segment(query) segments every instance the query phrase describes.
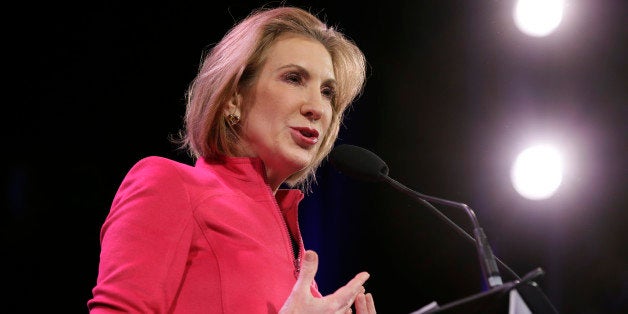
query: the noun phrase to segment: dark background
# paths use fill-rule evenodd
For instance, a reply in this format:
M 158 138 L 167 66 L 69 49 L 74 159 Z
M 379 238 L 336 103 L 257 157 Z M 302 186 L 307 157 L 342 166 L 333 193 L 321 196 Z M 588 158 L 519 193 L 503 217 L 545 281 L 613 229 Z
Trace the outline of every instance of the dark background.
M 391 177 L 422 193 L 469 204 L 476 212 L 496 255 L 521 276 L 540 266 L 547 273 L 537 281 L 560 313 L 625 313 L 628 305 L 627 186 L 628 3 L 620 0 L 569 0 L 562 25 L 548 38 L 531 38 L 517 31 L 510 15 L 515 1 L 481 0 L 389 2 L 287 1 L 311 10 L 355 40 L 369 60 L 369 76 L 365 91 L 349 112 L 338 142 L 362 146 L 380 155 L 389 165 Z M 99 231 L 119 182 L 135 161 L 150 154 L 188 161 L 167 139 L 179 129 L 184 111 L 184 91 L 197 70 L 202 51 L 219 40 L 234 23 L 265 1 L 179 2 L 162 3 L 89 2 L 68 4 L 23 2 L 4 9 L 5 92 L 4 115 L 3 209 L 0 219 L 4 300 L 0 308 L 9 313 L 31 313 L 52 310 L 68 313 L 87 312 L 86 304 L 96 279 L 99 249 Z M 442 304 L 482 291 L 481 276 L 474 247 L 423 206 L 383 183 L 360 182 L 342 175 L 325 162 L 319 172 L 319 183 L 303 204 L 301 218 L 306 246 L 319 252 L 321 264 L 316 278 L 324 295 L 332 292 L 362 270 L 372 273 L 366 289 L 374 294 L 379 313 L 409 313 L 434 300 Z M 557 194 L 548 200 L 530 201 L 518 196 L 509 182 L 509 167 L 517 152 L 540 138 L 561 146 L 566 158 L 566 176 Z M 460 209 L 437 206 L 467 231 L 471 225 Z M 503 270 L 504 280 L 514 279 Z

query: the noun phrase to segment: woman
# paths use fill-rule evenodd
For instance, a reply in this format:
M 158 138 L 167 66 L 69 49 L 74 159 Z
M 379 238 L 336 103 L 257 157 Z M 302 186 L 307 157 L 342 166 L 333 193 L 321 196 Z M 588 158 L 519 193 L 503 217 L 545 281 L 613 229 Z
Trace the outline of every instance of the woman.
M 307 190 L 313 181 L 316 169 L 331 150 L 338 133 L 344 111 L 362 90 L 365 78 L 365 60 L 363 54 L 351 41 L 304 10 L 289 6 L 255 11 L 226 34 L 206 57 L 188 92 L 184 129 L 179 140 L 196 160 L 194 167 L 157 156 L 146 157 L 131 168 L 120 186 L 101 231 L 101 251 L 98 278 L 88 305 L 91 313 L 129 312 L 148 313 L 333 313 L 375 313 L 373 297 L 362 287 L 370 274 L 362 272 L 334 293 L 324 297 L 319 293 L 314 278 L 318 264 L 316 252 L 305 251 L 298 224 L 297 207 L 304 194 L 297 187 Z M 284 183 L 290 188 L 280 189 Z

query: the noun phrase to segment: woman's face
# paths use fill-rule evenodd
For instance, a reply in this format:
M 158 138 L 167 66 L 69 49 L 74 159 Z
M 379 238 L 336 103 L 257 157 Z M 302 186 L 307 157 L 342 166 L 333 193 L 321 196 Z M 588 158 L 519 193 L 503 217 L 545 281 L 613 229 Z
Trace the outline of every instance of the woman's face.
M 295 35 L 283 35 L 276 40 L 266 53 L 266 59 L 253 84 L 243 95 L 242 120 L 242 142 L 245 154 L 252 157 L 261 157 L 266 167 L 267 177 L 272 188 L 276 189 L 286 178 L 309 165 L 314 159 L 322 141 L 328 131 L 332 115 L 332 100 L 335 89 L 335 79 L 331 57 L 322 44 L 314 40 Z

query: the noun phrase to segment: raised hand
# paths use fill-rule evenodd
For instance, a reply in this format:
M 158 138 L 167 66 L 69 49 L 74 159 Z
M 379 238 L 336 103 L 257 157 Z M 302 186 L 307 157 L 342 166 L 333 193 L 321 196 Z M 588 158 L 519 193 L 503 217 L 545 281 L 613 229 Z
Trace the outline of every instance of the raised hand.
M 290 314 L 297 313 L 302 314 L 313 313 L 317 314 L 328 313 L 341 314 L 352 313 L 352 305 L 354 305 L 357 314 L 375 314 L 376 312 L 372 295 L 369 293 L 365 294 L 364 284 L 370 275 L 366 272 L 362 272 L 357 275 L 345 285 L 337 290 L 332 294 L 322 297 L 316 297 L 312 295 L 310 288 L 313 282 L 318 266 L 318 255 L 313 251 L 309 250 L 305 252 L 304 261 L 300 273 L 291 293 L 281 309 L 279 313 L 284 314 Z

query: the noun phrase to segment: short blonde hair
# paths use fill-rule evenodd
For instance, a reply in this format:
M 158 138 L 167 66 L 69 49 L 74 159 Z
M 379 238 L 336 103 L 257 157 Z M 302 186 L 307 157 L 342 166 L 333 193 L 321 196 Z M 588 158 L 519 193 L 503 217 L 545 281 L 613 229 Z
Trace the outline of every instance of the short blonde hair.
M 238 150 L 238 132 L 226 122 L 223 112 L 228 102 L 239 90 L 252 82 L 263 65 L 265 53 L 280 35 L 288 33 L 307 37 L 320 42 L 330 54 L 337 83 L 336 93 L 334 97 L 331 124 L 311 165 L 290 176 L 285 183 L 292 187 L 297 186 L 308 189 L 315 180 L 315 172 L 325 158 L 331 151 L 338 134 L 345 110 L 363 90 L 366 74 L 366 63 L 364 55 L 354 42 L 332 27 L 328 26 L 314 15 L 302 9 L 294 7 L 259 8 L 233 27 L 209 52 L 204 58 L 197 75 L 190 85 L 186 95 L 187 104 L 183 128 L 179 140 L 182 149 L 186 149 L 193 158 L 205 158 L 217 160 L 224 156 L 235 156 Z

